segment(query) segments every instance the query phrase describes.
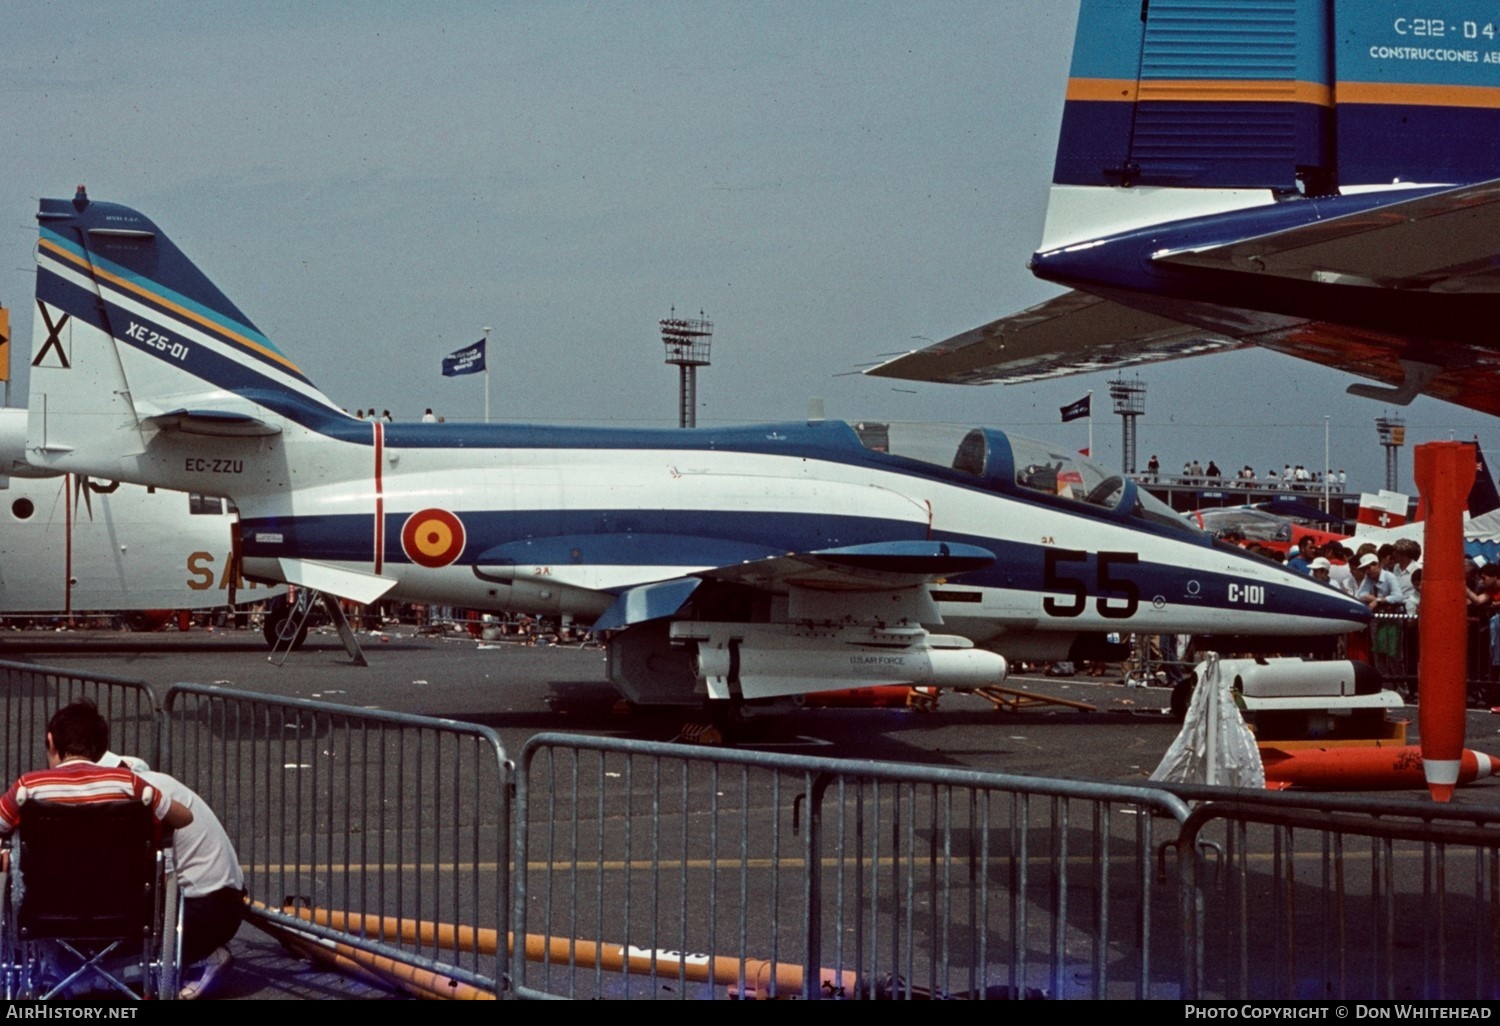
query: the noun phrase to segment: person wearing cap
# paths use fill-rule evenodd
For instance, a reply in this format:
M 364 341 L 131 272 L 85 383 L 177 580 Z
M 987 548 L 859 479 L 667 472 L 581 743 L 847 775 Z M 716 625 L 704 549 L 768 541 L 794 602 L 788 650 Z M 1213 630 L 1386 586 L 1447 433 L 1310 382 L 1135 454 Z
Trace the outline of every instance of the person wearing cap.
M 1315 547 L 1315 543 L 1311 536 L 1305 535 L 1294 549 L 1290 550 L 1286 564 L 1287 568 L 1303 574 L 1308 574 Z
M 145 760 L 106 751 L 96 760 L 100 766 L 123 766 L 191 811 L 193 818 L 189 826 L 176 830 L 173 839 L 174 867 L 183 896 L 182 945 L 183 983 L 178 997 L 189 1000 L 198 998 L 233 959 L 227 946 L 241 924 L 245 901 L 244 878 L 233 844 L 211 807 L 194 791 L 169 774 L 151 771 Z
M 1363 602 L 1374 612 L 1397 612 L 1397 606 L 1392 604 L 1392 584 L 1387 574 L 1383 573 L 1379 556 L 1372 552 L 1359 558 L 1356 565 L 1359 572 L 1359 579 L 1354 591 L 1354 597 Z
M 1314 580 L 1333 586 L 1330 578 L 1332 567 L 1331 561 L 1321 555 L 1312 560 L 1309 566 L 1309 574 Z

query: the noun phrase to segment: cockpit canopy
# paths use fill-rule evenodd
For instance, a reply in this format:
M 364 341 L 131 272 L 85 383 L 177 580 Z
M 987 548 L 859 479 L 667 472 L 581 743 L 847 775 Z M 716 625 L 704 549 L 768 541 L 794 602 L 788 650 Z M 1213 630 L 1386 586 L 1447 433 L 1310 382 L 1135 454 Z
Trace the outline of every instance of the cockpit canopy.
M 873 451 L 944 467 L 979 479 L 996 490 L 1021 495 L 1040 494 L 1122 515 L 1132 516 L 1196 536 L 1203 534 L 1195 525 L 1131 481 L 1061 447 L 989 428 L 972 428 L 945 424 L 859 421 L 850 424 L 863 446 Z

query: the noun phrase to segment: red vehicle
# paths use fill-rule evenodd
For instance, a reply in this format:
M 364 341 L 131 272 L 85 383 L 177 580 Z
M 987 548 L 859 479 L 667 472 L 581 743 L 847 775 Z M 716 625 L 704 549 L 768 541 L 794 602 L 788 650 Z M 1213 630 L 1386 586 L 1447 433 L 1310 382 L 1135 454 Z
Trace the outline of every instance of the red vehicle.
M 1246 540 L 1286 554 L 1305 537 L 1310 537 L 1320 546 L 1330 541 L 1343 541 L 1350 536 L 1345 532 L 1320 529 L 1307 526 L 1301 520 L 1303 514 L 1309 514 L 1323 521 L 1325 515 L 1313 507 L 1297 504 L 1295 515 L 1263 508 L 1268 503 L 1261 506 L 1244 506 L 1200 510 L 1188 515 L 1205 530 L 1218 536 L 1235 531 Z M 1322 522 L 1342 524 L 1336 517 Z

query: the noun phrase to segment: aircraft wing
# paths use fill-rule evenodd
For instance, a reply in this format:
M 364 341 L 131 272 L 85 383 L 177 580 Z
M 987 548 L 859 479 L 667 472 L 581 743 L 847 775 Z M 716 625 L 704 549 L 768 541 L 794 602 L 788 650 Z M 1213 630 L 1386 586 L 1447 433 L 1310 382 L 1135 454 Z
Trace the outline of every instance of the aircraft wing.
M 1316 282 L 1453 293 L 1494 292 L 1500 289 L 1500 268 L 1497 264 L 1496 239 L 1500 237 L 1500 179 L 1470 185 L 1217 246 L 1157 254 L 1153 259 L 1173 264 L 1278 276 Z
M 1350 393 L 1402 405 L 1421 393 L 1500 416 L 1500 354 L 1488 340 L 1488 320 L 1479 316 L 1473 339 L 1436 337 L 1462 326 L 1467 307 L 1452 311 L 1431 338 L 1351 323 L 1331 301 L 1329 317 L 1294 315 L 1212 301 L 1169 300 L 1147 293 L 1075 291 L 872 368 L 868 375 L 960 384 L 1015 383 L 1130 366 L 1256 345 L 1384 383 L 1350 385 Z M 1253 294 L 1255 281 L 1284 282 L 1294 288 L 1321 285 L 1353 287 L 1341 294 L 1343 303 L 1358 303 L 1359 289 L 1379 290 L 1370 295 L 1484 301 L 1500 292 L 1500 261 L 1494 240 L 1500 237 L 1500 183 L 1499 179 L 1444 190 L 1221 244 L 1153 252 L 1152 262 L 1215 275 L 1214 283 L 1240 279 L 1239 291 Z
M 789 596 L 789 616 L 793 619 L 829 620 L 856 619 L 942 622 L 924 585 L 991 565 L 997 559 L 991 551 L 976 546 L 934 541 L 898 541 L 791 553 L 712 568 L 684 577 L 649 583 L 624 591 L 594 625 L 596 630 L 619 629 L 634 623 L 674 615 L 704 581 L 726 582 Z
M 1250 342 L 1156 315 L 1077 290 L 889 361 L 865 372 L 870 375 L 922 381 L 978 385 L 999 382 L 1012 384 L 1076 374 L 1109 370 L 1245 347 Z
M 702 578 L 738 583 L 770 591 L 783 591 L 793 586 L 833 591 L 878 591 L 914 587 L 994 564 L 996 557 L 991 551 L 975 546 L 943 542 L 925 541 L 921 542 L 887 542 L 788 554 L 699 573 Z

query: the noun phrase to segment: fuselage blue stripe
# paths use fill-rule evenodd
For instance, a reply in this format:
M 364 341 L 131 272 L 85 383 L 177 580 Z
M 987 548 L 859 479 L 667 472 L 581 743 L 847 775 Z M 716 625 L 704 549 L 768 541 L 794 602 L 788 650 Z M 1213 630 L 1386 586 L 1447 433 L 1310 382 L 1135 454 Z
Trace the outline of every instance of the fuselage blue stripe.
M 719 567 L 725 564 L 725 551 L 733 547 L 741 560 L 751 558 L 757 548 L 762 558 L 853 545 L 926 539 L 925 529 L 914 523 L 853 515 L 663 509 L 621 510 L 455 510 L 465 526 L 465 547 L 455 563 L 474 568 L 488 550 L 529 538 L 538 540 L 537 564 L 593 566 L 640 565 Z M 240 526 L 245 557 L 307 558 L 358 563 L 371 561 L 368 515 L 247 516 Z M 1231 569 L 1241 559 L 1264 570 L 1266 562 L 1243 552 L 1220 548 L 1226 571 L 1186 570 L 1180 565 L 1143 561 L 1110 573 L 1135 582 L 1145 603 L 1161 593 L 1174 603 L 1189 601 L 1207 608 L 1245 609 L 1222 599 L 1228 584 L 1243 581 Z M 1045 546 L 960 532 L 936 531 L 931 540 L 975 546 L 996 554 L 993 566 L 954 576 L 954 584 L 1045 593 Z M 400 547 L 401 529 L 410 512 L 386 514 L 384 560 L 390 573 L 411 562 Z M 1289 613 L 1287 603 L 1344 602 L 1338 593 L 1303 595 L 1290 589 L 1267 607 Z M 1092 581 L 1098 573 L 1096 552 L 1068 566 L 1081 578 Z M 619 544 L 621 534 L 654 535 L 635 551 Z M 550 540 L 566 537 L 569 551 L 553 551 Z M 1289 585 L 1308 580 L 1283 569 Z M 277 543 L 257 542 L 257 534 L 281 538 Z M 588 545 L 590 534 L 598 538 L 598 547 Z

